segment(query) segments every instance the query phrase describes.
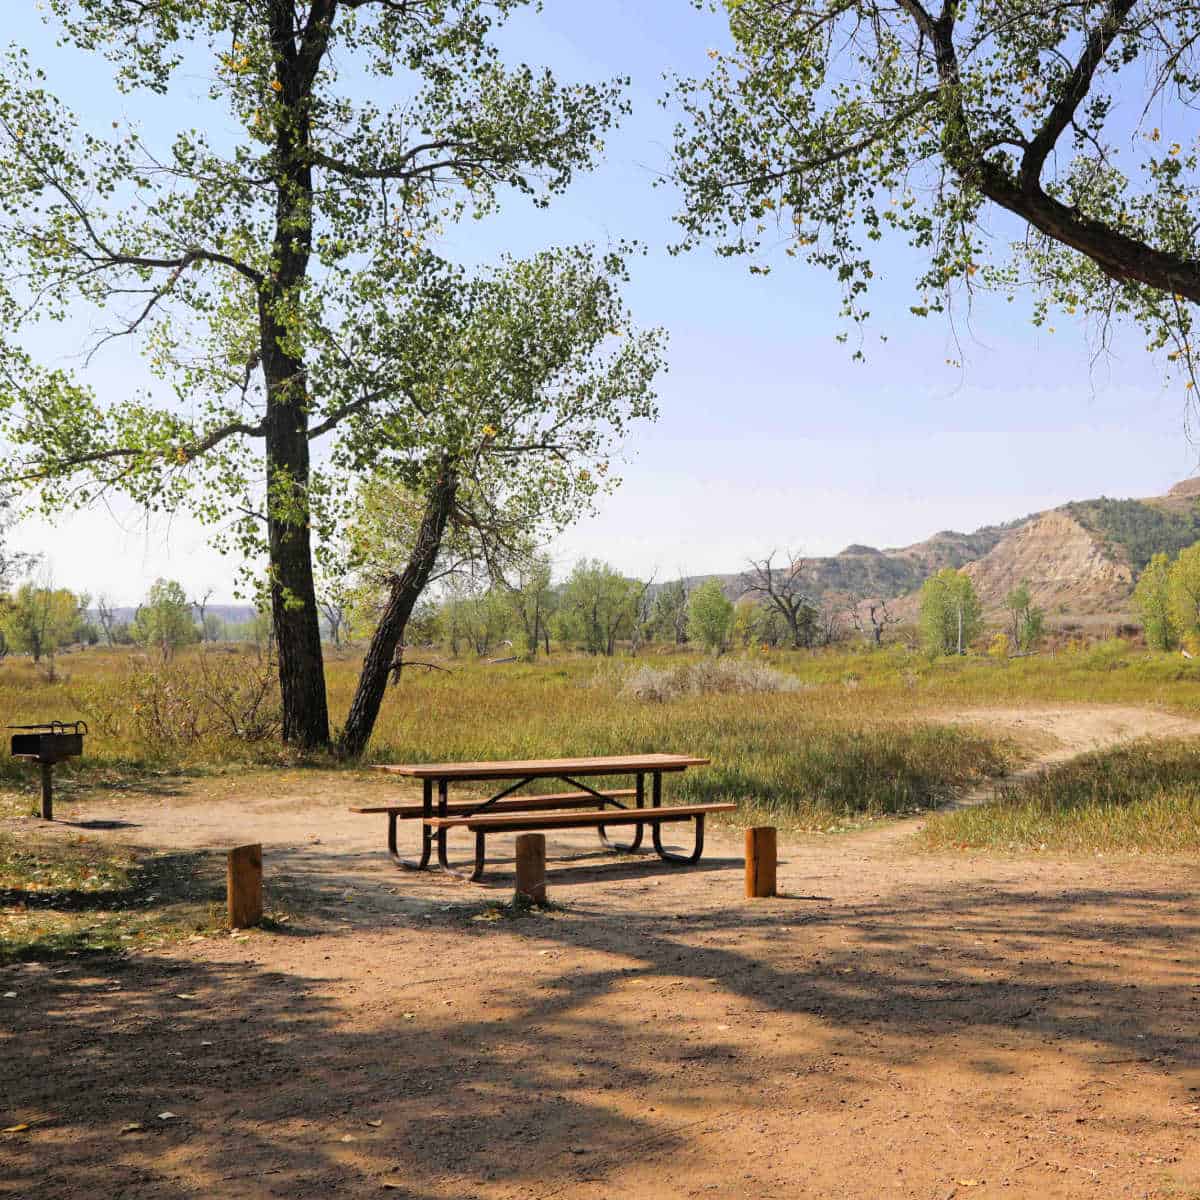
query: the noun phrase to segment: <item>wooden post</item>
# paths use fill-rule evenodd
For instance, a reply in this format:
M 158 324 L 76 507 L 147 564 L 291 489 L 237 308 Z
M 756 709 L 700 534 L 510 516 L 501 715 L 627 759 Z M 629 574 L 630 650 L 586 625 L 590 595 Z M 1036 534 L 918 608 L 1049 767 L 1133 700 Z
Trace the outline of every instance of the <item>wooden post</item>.
M 53 764 L 47 761 L 40 761 L 41 783 L 41 815 L 43 819 L 48 821 L 53 820 L 53 787 L 52 778 Z
M 752 827 L 745 830 L 745 893 L 747 898 L 771 897 L 776 895 L 777 840 L 775 827 Z
M 261 923 L 263 912 L 262 885 L 262 848 L 259 843 L 234 848 L 228 852 L 227 879 L 227 901 L 230 927 L 236 929 L 253 926 Z
M 541 906 L 547 903 L 545 880 L 545 835 L 537 833 L 527 833 L 516 836 L 516 901 L 524 900 Z

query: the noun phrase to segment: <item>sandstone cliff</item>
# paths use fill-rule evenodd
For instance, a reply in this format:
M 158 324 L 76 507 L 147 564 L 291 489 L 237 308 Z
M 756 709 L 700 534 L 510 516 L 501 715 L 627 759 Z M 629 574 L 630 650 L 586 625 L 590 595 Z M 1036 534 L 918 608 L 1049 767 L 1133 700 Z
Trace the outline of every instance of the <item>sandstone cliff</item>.
M 1000 609 L 1008 592 L 1022 583 L 1027 583 L 1034 602 L 1050 615 L 1067 614 L 1079 615 L 1118 614 L 1127 610 L 1134 583 L 1133 567 L 1119 548 L 1106 547 L 1098 537 L 1063 510 L 1052 510 L 1036 517 L 1006 535 L 989 553 L 962 569 L 972 578 L 985 610 Z

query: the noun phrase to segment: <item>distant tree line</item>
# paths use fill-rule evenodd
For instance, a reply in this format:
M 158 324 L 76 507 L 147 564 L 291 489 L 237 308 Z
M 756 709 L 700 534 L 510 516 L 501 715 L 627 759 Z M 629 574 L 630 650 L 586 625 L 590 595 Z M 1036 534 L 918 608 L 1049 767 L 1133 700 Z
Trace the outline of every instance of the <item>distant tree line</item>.
M 811 648 L 836 642 L 866 629 L 857 616 L 857 598 L 842 593 L 815 600 L 804 585 L 803 564 L 787 555 L 784 565 L 773 565 L 774 555 L 750 561 L 748 571 L 724 584 L 719 577 L 698 581 L 680 577 L 662 582 L 633 578 L 599 559 L 581 559 L 564 579 L 554 583 L 548 560 L 534 556 L 516 576 L 451 572 L 437 599 L 427 599 L 416 608 L 408 626 L 408 645 L 442 645 L 452 655 L 536 657 L 560 646 L 607 657 L 626 647 L 635 652 L 649 645 L 691 647 L 717 654 L 739 647 Z M 340 630 L 342 641 L 370 628 L 372 602 L 369 594 L 331 605 L 337 610 L 329 625 Z M 874 601 L 874 610 L 887 609 L 883 601 Z
M 268 612 L 262 607 L 246 622 L 230 622 L 208 611 L 211 589 L 198 599 L 190 599 L 180 582 L 158 578 L 129 619 L 122 619 L 112 601 L 103 594 L 96 597 L 56 585 L 51 571 L 44 567 L 14 587 L 13 575 L 37 565 L 34 557 L 2 553 L 4 528 L 0 526 L 0 659 L 10 654 L 26 654 L 37 664 L 47 663 L 51 674 L 56 653 L 70 646 L 142 647 L 168 660 L 183 646 L 208 642 L 244 642 L 269 650 L 272 626 Z

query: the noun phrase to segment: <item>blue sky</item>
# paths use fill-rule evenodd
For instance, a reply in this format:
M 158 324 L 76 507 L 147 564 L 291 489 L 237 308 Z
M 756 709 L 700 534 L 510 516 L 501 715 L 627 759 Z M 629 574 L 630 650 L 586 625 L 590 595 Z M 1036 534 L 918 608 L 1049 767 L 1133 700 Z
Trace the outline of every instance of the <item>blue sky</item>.
M 985 299 L 958 318 L 958 343 L 945 320 L 910 316 L 912 265 L 901 248 L 882 250 L 863 365 L 837 342 L 839 295 L 828 276 L 786 259 L 765 279 L 705 250 L 673 258 L 675 191 L 651 184 L 667 167 L 674 114 L 659 107 L 664 71 L 704 73 L 707 48 L 726 41 L 721 20 L 683 0 L 547 0 L 542 14 L 522 13 L 503 34 L 508 53 L 572 79 L 631 75 L 634 113 L 610 139 L 605 163 L 544 213 L 513 198 L 500 217 L 449 232 L 446 252 L 478 262 L 555 243 L 637 238 L 649 252 L 635 263 L 628 299 L 638 322 L 670 330 L 669 371 L 660 381 L 661 420 L 627 442 L 620 491 L 560 539 L 554 551 L 563 571 L 579 555 L 599 556 L 636 575 L 737 570 L 747 556 L 786 546 L 808 554 L 833 553 L 849 542 L 899 546 L 947 527 L 967 529 L 1090 495 L 1154 495 L 1196 469 L 1197 453 L 1186 437 L 1182 392 L 1167 391 L 1136 330 L 1119 335 L 1111 357 L 1093 366 L 1086 331 L 1058 318 L 1054 334 L 1031 327 L 1027 308 Z M 17 540 L 50 552 L 59 582 L 133 602 L 159 574 L 230 597 L 234 565 L 207 549 L 204 532 L 182 517 L 148 524 L 138 511 L 121 506 L 62 519 L 53 530 L 31 521 Z M 27 45 L 64 101 L 104 122 L 142 109 L 114 92 L 105 62 L 54 49 L 54 37 L 29 4 L 6 12 L 8 38 Z M 197 120 L 181 93 L 154 115 L 160 130 Z M 117 353 L 100 367 L 103 387 L 121 390 L 135 368 Z

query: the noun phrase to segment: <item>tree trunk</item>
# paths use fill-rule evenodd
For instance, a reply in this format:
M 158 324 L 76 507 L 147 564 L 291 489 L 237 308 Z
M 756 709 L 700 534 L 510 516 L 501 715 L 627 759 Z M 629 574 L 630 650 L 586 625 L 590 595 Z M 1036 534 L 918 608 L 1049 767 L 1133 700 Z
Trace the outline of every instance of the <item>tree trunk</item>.
M 267 417 L 265 422 L 268 486 L 267 515 L 272 623 L 277 650 L 283 715 L 282 740 L 303 749 L 320 748 L 329 744 L 329 724 L 318 611 L 310 541 L 308 485 L 310 474 L 304 367 L 280 351 L 277 330 L 270 313 L 264 313 L 264 370 L 268 383 Z
M 264 424 L 268 493 L 267 516 L 272 622 L 277 649 L 283 713 L 283 741 L 307 750 L 329 745 L 329 726 L 318 611 L 311 550 L 310 461 L 308 434 L 308 380 L 302 352 L 286 349 L 294 334 L 289 313 L 303 287 L 311 252 L 313 179 L 309 156 L 312 88 L 327 46 L 333 11 L 329 0 L 315 2 L 298 47 L 295 9 L 290 0 L 268 0 L 265 12 L 286 117 L 275 124 L 275 146 L 278 175 L 275 182 L 275 219 L 272 250 L 274 269 L 260 286 L 258 301 L 260 351 L 267 394 Z
M 430 490 L 415 545 L 403 572 L 392 579 L 387 602 L 370 642 L 339 745 L 341 755 L 355 759 L 365 750 L 380 709 L 396 650 L 402 640 L 407 622 L 436 564 L 458 483 L 457 475 L 452 465 L 444 459 L 439 475 Z
M 792 648 L 797 650 L 801 648 L 802 641 L 797 614 L 791 612 L 785 609 L 784 615 L 790 631 L 791 636 Z

